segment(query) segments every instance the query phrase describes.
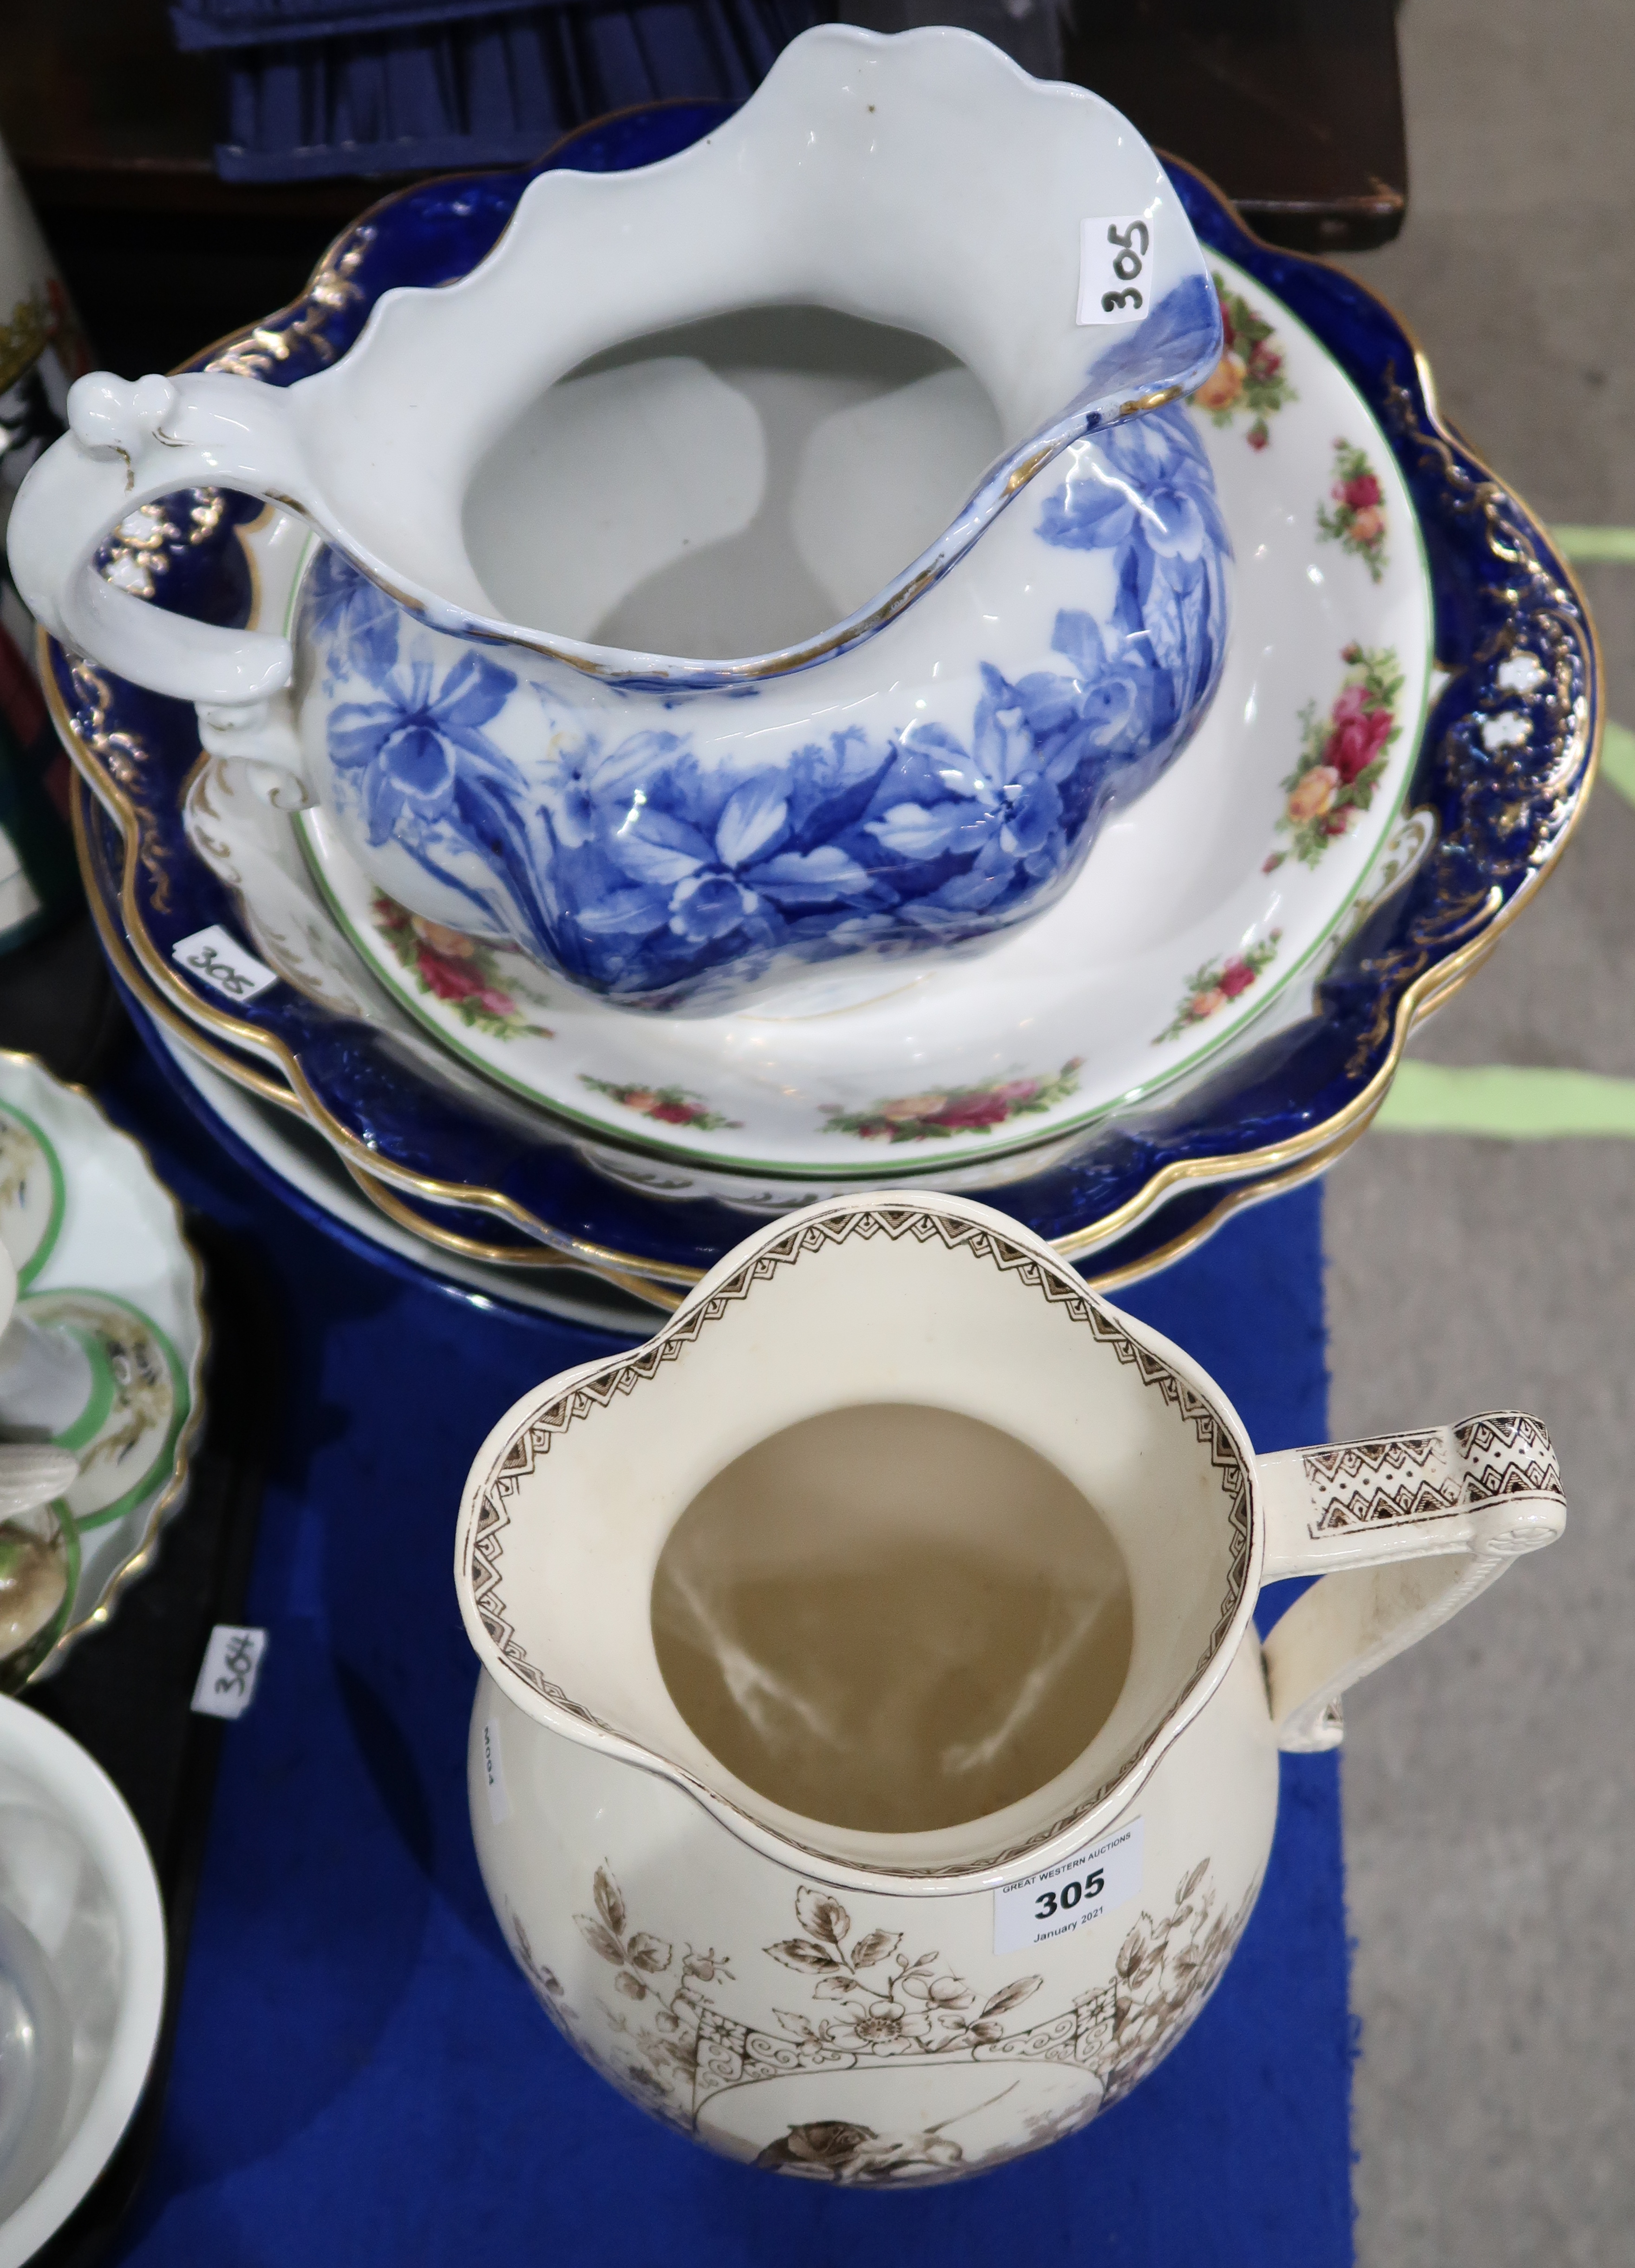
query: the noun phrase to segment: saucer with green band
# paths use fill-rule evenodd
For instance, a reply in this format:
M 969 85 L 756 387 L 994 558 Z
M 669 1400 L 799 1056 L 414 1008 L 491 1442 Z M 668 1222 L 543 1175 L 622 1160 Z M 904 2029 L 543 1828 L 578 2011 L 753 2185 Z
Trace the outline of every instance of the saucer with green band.
M 16 1265 L 19 1287 L 26 1290 L 47 1263 L 61 1229 L 64 1206 L 63 1176 L 56 1152 L 41 1127 L 18 1108 L 0 1105 L 0 1237 Z
M 53 1564 L 36 1572 L 65 1587 L 64 1606 L 51 1616 L 48 1642 L 29 1644 L 35 1672 L 111 1613 L 119 1592 L 152 1562 L 164 1521 L 180 1508 L 192 1447 L 202 1420 L 201 1378 L 207 1334 L 199 1266 L 183 1233 L 180 1210 L 137 1142 L 112 1124 L 90 1094 L 58 1081 L 32 1057 L 0 1053 L 0 1241 L 16 1265 L 20 1290 L 14 1317 L 58 1344 L 70 1393 L 32 1426 L 27 1410 L 8 1410 L 9 1439 L 48 1441 L 71 1453 L 79 1472 L 51 1507 L 61 1536 L 12 1535 L 16 1552 L 49 1552 Z
M 80 1531 L 122 1519 L 169 1469 L 175 1443 L 190 1406 L 187 1382 L 179 1358 L 166 1335 L 151 1319 L 127 1301 L 98 1291 L 63 1289 L 25 1296 L 18 1308 L 29 1321 L 69 1336 L 85 1354 L 90 1368 L 92 1391 L 74 1424 L 53 1436 L 54 1445 L 71 1451 L 79 1458 L 80 1475 L 63 1499 Z

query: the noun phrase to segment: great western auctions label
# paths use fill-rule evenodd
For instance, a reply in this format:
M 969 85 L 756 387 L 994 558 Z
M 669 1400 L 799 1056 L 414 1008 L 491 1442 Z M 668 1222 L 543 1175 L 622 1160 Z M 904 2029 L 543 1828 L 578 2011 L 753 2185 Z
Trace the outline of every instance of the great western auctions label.
M 1005 1955 L 1065 1934 L 1138 1896 L 1142 1883 L 1143 1822 L 1138 1818 L 1086 1849 L 1013 1887 L 994 1892 L 994 1952 Z

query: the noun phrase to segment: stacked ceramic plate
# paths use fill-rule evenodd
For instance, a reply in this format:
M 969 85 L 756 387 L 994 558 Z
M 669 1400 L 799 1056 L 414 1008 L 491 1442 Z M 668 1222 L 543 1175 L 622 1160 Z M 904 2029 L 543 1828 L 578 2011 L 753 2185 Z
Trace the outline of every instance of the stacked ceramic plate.
M 166 1918 L 151 1857 L 123 1798 L 92 1757 L 44 1716 L 9 1697 L 52 1675 L 72 1647 L 107 1622 L 163 1547 L 163 1529 L 180 1509 L 203 1423 L 207 1329 L 202 1275 L 175 1204 L 136 1142 L 110 1123 L 92 1099 L 24 1055 L 0 1052 L 0 2268 L 38 2260 L 100 2176 L 137 2107 L 156 2050 L 166 1996 Z
M 1225 678 L 1198 734 L 1155 787 L 1105 828 L 1079 879 L 1049 911 L 971 958 L 898 964 L 898 980 L 858 999 L 840 976 L 711 1017 L 634 1014 L 572 990 L 526 957 L 416 918 L 371 883 L 322 813 L 279 811 L 200 747 L 193 710 L 49 650 L 55 716 L 84 777 L 77 815 L 84 873 L 114 968 L 196 1088 L 223 1079 L 244 1096 L 232 1137 L 290 1183 L 288 1121 L 303 1121 L 307 1197 L 485 1285 L 556 1284 L 564 1266 L 600 1275 L 619 1300 L 669 1305 L 758 1219 L 839 1188 L 897 1182 L 965 1189 L 1002 1205 L 1109 1285 L 1161 1264 L 1231 1211 L 1327 1165 L 1378 1108 L 1408 1031 L 1489 949 L 1553 864 L 1588 785 L 1599 727 L 1595 648 L 1580 596 L 1540 527 L 1438 418 L 1425 369 L 1391 313 L 1348 276 L 1255 241 L 1207 184 L 1178 166 L 1173 178 L 1215 273 L 1227 352 L 1188 410 L 1212 464 L 1237 565 Z M 468 274 L 498 239 L 533 171 L 431 183 L 387 198 L 335 245 L 304 298 L 200 364 L 287 386 L 344 355 L 384 291 Z M 197 490 L 133 512 L 104 562 L 107 575 L 160 608 L 281 630 L 320 546 L 303 522 L 243 498 Z M 660 159 L 720 122 L 717 106 L 667 106 L 571 138 L 546 163 L 596 173 Z
M 165 1523 L 180 1507 L 203 1414 L 202 1384 L 207 1336 L 199 1263 L 185 1239 L 177 1206 L 136 1141 L 110 1124 L 94 1101 L 26 1057 L 0 1053 L 0 1692 L 16 1691 L 33 1675 L 48 1674 L 82 1636 L 107 1621 L 125 1587 L 152 1563 Z M 55 1498 L 22 1510 L 13 1500 L 17 1459 L 31 1448 L 55 1453 Z

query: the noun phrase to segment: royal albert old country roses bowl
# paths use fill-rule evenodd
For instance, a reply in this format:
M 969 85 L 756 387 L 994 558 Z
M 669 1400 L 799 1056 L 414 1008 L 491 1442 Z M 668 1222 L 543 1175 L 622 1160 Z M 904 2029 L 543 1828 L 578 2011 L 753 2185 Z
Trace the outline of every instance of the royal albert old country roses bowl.
M 140 685 L 198 702 L 206 747 L 251 762 L 276 795 L 321 803 L 373 881 L 410 912 L 466 934 L 512 940 L 569 981 L 623 1005 L 711 1012 L 824 960 L 892 957 L 970 945 L 1043 910 L 1079 872 L 1105 814 L 1152 784 L 1186 742 L 1217 684 L 1226 645 L 1228 547 L 1205 457 L 1178 403 L 1219 357 L 1219 306 L 1184 210 L 1151 151 L 1109 107 L 1082 89 L 1037 83 L 969 33 L 931 28 L 890 39 L 828 26 L 795 40 L 745 108 L 680 155 L 631 173 L 541 176 L 490 258 L 458 284 L 387 292 L 356 346 L 332 368 L 281 391 L 225 373 L 78 383 L 69 433 L 29 476 L 11 523 L 18 585 L 52 633 Z M 300 514 L 321 537 L 286 637 L 204 627 L 146 607 L 96 572 L 97 547 L 143 502 L 195 483 L 244 490 Z
M 916 1192 L 836 1199 L 784 1219 L 729 1254 L 646 1346 L 555 1377 L 505 1414 L 474 1461 L 458 1528 L 455 1580 L 481 1671 L 468 1747 L 471 1814 L 484 1880 L 512 1950 L 549 2016 L 614 2084 L 681 2131 L 731 2156 L 792 2174 L 878 2187 L 969 2174 L 1077 2128 L 1130 2090 L 1172 2046 L 1218 1982 L 1253 1906 L 1273 1837 L 1279 1749 L 1336 1744 L 1342 1690 L 1462 1606 L 1515 1556 L 1554 1538 L 1564 1519 L 1555 1456 L 1538 1423 L 1511 1411 L 1374 1442 L 1257 1456 L 1221 1391 L 1181 1350 L 1096 1298 L 1045 1243 L 968 1200 Z M 1251 1617 L 1263 1581 L 1320 1576 L 1260 1643 Z

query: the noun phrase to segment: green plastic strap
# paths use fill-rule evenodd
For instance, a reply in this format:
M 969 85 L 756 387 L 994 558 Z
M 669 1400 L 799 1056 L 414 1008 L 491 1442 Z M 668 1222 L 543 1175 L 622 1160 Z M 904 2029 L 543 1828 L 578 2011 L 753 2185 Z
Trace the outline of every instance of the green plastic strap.
M 1579 1071 L 1537 1067 L 1449 1066 L 1409 1059 L 1400 1065 L 1375 1123 L 1387 1131 L 1452 1134 L 1506 1139 L 1635 1138 L 1635 1080 Z M 1558 526 L 1550 533 L 1573 563 L 1635 563 L 1635 527 Z M 1627 801 L 1635 805 L 1635 731 L 1609 720 L 1602 733 L 1602 771 L 1608 783 Z
M 1565 556 L 1575 564 L 1597 563 L 1635 563 L 1635 527 L 1576 526 L 1555 526 L 1549 532 Z
M 1388 1131 L 1452 1134 L 1515 1140 L 1572 1138 L 1635 1138 L 1635 1080 L 1580 1071 L 1538 1067 L 1450 1066 L 1410 1059 L 1400 1066 L 1375 1123 Z
M 1602 771 L 1608 783 L 1628 801 L 1635 805 L 1635 732 L 1609 719 L 1602 730 Z

